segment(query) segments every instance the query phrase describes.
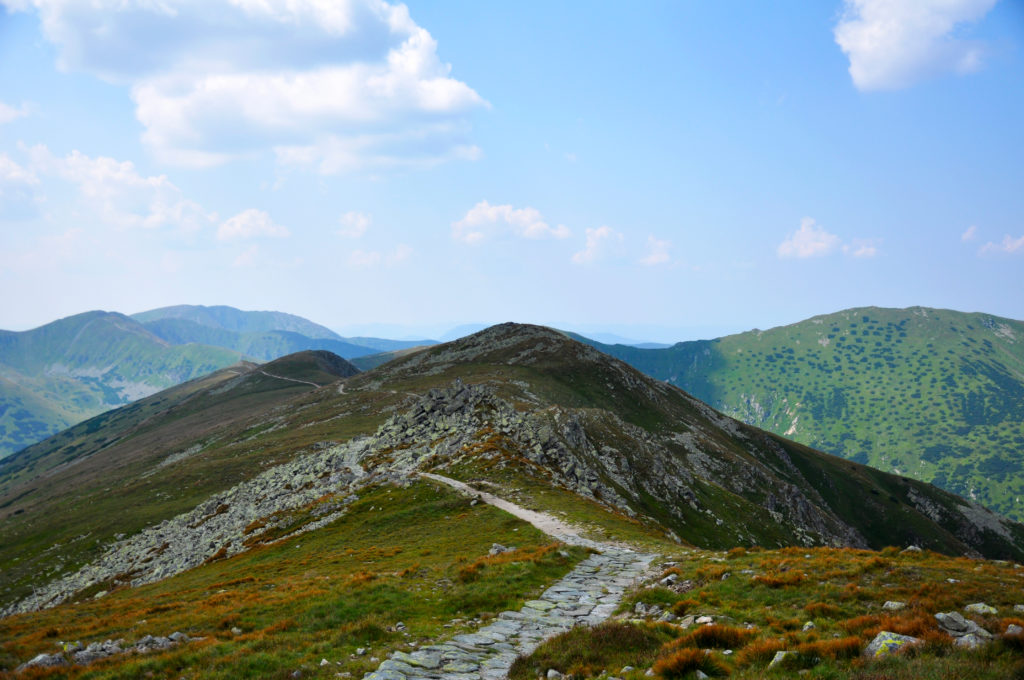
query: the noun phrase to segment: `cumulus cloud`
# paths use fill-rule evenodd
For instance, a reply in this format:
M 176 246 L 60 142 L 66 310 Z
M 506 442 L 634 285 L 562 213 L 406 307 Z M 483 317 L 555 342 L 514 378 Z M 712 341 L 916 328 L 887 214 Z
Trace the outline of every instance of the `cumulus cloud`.
M 800 227 L 778 246 L 777 252 L 780 257 L 806 258 L 823 256 L 835 251 L 840 245 L 839 237 L 826 231 L 810 217 L 806 217 L 801 220 Z
M 289 231 L 286 227 L 276 224 L 267 212 L 256 209 L 247 209 L 221 223 L 217 232 L 217 238 L 223 241 L 251 239 L 257 237 L 275 237 L 279 238 L 289 236 Z
M 945 72 L 969 73 L 981 67 L 984 47 L 979 43 L 955 38 L 954 33 L 958 26 L 981 19 L 994 5 L 997 0 L 846 0 L 843 14 L 834 31 L 835 41 L 850 60 L 849 72 L 856 87 L 861 90 L 888 90 L 904 88 L 923 78 Z
M 647 254 L 639 260 L 640 264 L 647 266 L 653 266 L 668 263 L 671 259 L 669 253 L 671 246 L 671 241 L 656 239 L 653 235 L 648 237 L 647 242 Z
M 1007 234 L 1000 243 L 990 242 L 983 245 L 979 251 L 980 254 L 989 254 L 1000 253 L 1009 254 L 1024 253 L 1024 235 L 1014 238 Z
M 597 228 L 586 228 L 586 241 L 584 249 L 572 255 L 572 262 L 576 264 L 589 264 L 603 258 L 607 253 L 608 249 L 612 243 L 623 241 L 622 234 L 605 225 Z
M 344 237 L 353 239 L 361 237 L 367 230 L 371 222 L 371 216 L 366 214 L 351 211 L 342 214 L 339 219 L 340 227 L 338 234 Z
M 15 108 L 1 101 L 0 102 L 0 125 L 12 122 L 18 118 L 28 115 L 28 107 L 23 105 L 19 108 Z
M 141 175 L 131 161 L 121 161 L 108 157 L 91 157 L 76 151 L 62 157 L 52 154 L 46 146 L 36 146 L 29 150 L 32 170 L 40 175 L 62 179 L 75 186 L 83 200 L 107 224 L 122 228 L 147 228 L 173 227 L 185 231 L 194 231 L 213 222 L 217 215 L 205 211 L 199 204 L 186 198 L 178 187 L 164 175 L 154 176 Z
M 540 212 L 531 207 L 515 208 L 511 205 L 492 205 L 485 200 L 475 205 L 462 219 L 452 224 L 452 234 L 454 239 L 468 243 L 478 243 L 497 233 L 507 232 L 523 238 L 534 239 L 552 238 L 563 239 L 570 235 L 570 231 L 564 224 L 553 228 L 546 222 Z
M 977 225 L 970 225 L 963 233 L 961 237 L 962 242 L 967 242 L 975 239 L 977 234 Z
M 827 231 L 812 218 L 805 217 L 801 219 L 800 227 L 789 235 L 777 248 L 777 255 L 782 258 L 795 258 L 802 259 L 827 256 L 838 251 L 848 256 L 858 258 L 872 258 L 879 254 L 879 239 L 853 238 L 846 242 L 837 235 Z
M 480 151 L 468 141 L 467 115 L 489 105 L 468 85 L 450 76 L 452 67 L 440 60 L 435 39 L 412 20 L 406 7 L 377 0 L 195 0 L 173 3 L 144 0 L 94 0 L 85 4 L 60 0 L 5 0 L 9 8 L 38 10 L 46 37 L 57 47 L 60 66 L 130 86 L 145 142 L 166 161 L 205 166 L 273 149 L 281 162 L 309 164 L 324 173 L 359 167 L 426 165 L 450 159 L 478 157 Z

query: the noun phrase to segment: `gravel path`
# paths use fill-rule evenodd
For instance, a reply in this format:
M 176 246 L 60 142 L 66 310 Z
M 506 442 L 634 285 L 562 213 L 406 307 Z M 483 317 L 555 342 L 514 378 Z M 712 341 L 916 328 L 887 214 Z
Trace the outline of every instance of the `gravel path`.
M 639 579 L 655 555 L 638 553 L 623 547 L 595 542 L 581 537 L 578 529 L 544 513 L 531 511 L 487 493 L 478 491 L 460 482 L 438 475 L 423 473 L 424 477 L 446 484 L 480 499 L 521 518 L 564 543 L 598 548 L 602 553 L 591 555 L 549 588 L 536 600 L 527 601 L 519 611 L 503 611 L 495 621 L 473 633 L 457 635 L 450 640 L 421 648 L 411 653 L 396 652 L 375 671 L 365 675 L 363 680 L 497 680 L 504 677 L 517 656 L 531 653 L 542 641 L 577 625 L 596 625 L 609 617 L 617 606 L 625 590 Z

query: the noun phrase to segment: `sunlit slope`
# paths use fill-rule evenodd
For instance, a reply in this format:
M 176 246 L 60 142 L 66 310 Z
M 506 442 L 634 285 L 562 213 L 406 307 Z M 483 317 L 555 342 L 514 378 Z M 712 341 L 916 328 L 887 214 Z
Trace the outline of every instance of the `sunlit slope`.
M 917 478 L 972 498 L 1019 520 L 1024 512 L 1024 323 L 985 314 L 918 308 L 904 310 L 865 308 L 816 317 L 793 325 L 762 331 L 757 330 L 708 341 L 680 343 L 668 349 L 650 350 L 595 344 L 656 378 L 675 384 L 733 417 L 819 449 L 887 470 Z

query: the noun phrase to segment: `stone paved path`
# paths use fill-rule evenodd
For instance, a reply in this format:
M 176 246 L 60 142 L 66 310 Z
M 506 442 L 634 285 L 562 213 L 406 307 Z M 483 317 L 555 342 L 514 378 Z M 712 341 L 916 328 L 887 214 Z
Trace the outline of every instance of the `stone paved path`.
M 543 513 L 528 510 L 488 494 L 474 490 L 459 482 L 433 474 L 423 474 L 428 478 L 448 484 L 529 521 L 540 529 L 566 543 L 594 547 L 603 552 L 590 556 L 535 600 L 528 601 L 519 611 L 503 611 L 495 621 L 473 633 L 457 635 L 450 640 L 421 648 L 410 653 L 396 652 L 375 671 L 365 675 L 363 680 L 496 680 L 505 676 L 517 656 L 531 653 L 543 640 L 579 625 L 594 625 L 607 619 L 616 608 L 625 590 L 639 578 L 655 556 L 636 552 L 623 547 L 599 543 L 582 538 L 575 528 Z

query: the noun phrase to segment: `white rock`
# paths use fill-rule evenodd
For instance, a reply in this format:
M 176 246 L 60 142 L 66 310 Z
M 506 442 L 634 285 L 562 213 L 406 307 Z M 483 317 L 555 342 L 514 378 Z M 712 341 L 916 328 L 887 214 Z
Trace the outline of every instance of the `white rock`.
M 897 611 L 905 609 L 907 603 L 900 601 L 887 601 L 883 604 L 882 609 L 886 611 Z
M 970 613 L 981 615 L 993 615 L 997 613 L 997 609 L 985 603 L 978 602 L 970 604 L 964 607 L 964 610 Z

